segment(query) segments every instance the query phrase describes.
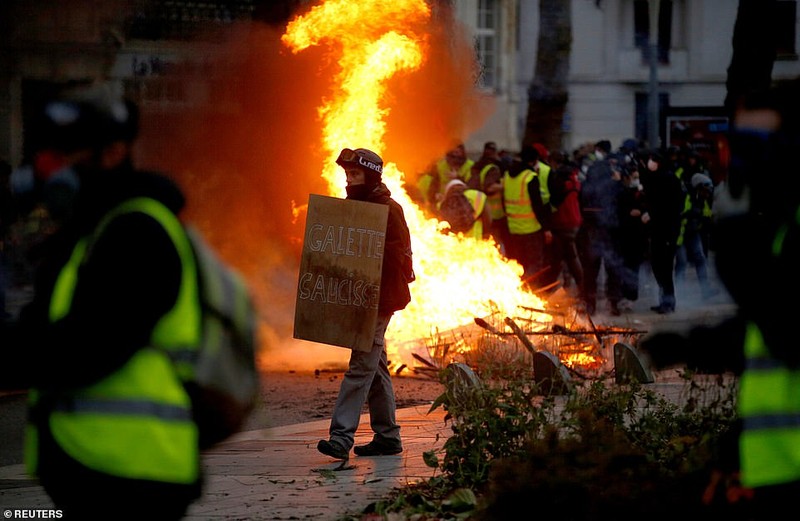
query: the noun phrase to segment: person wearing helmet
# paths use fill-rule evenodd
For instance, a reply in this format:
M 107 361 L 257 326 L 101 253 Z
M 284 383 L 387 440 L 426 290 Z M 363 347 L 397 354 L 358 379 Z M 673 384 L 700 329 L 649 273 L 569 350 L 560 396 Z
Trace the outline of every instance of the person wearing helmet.
M 394 312 L 404 309 L 411 300 L 408 284 L 414 280 L 410 234 L 402 207 L 392 198 L 389 189 L 382 183 L 383 161 L 374 151 L 363 148 L 352 149 L 344 148 L 335 162 L 345 171 L 347 199 L 389 205 L 379 296 L 378 312 L 372 349 L 368 352 L 352 349 L 348 369 L 342 380 L 329 427 L 329 439 L 319 440 L 317 447 L 319 452 L 336 459 L 348 459 L 351 447 L 358 456 L 398 455 L 403 450 L 399 426 L 396 420 L 396 405 L 385 345 L 385 331 Z M 362 408 L 367 403 L 374 437 L 369 443 L 353 448 Z
M 57 193 L 62 222 L 48 239 L 35 275 L 34 298 L 20 313 L 18 321 L 0 329 L 0 380 L 4 388 L 30 389 L 25 459 L 29 474 L 37 476 L 53 502 L 69 519 L 99 519 L 108 518 L 140 519 L 152 517 L 152 507 L 157 504 L 159 519 L 179 519 L 201 492 L 200 441 L 189 394 L 166 352 L 173 344 L 192 349 L 183 343 L 199 310 L 191 256 L 176 238 L 184 197 L 179 188 L 163 175 L 135 170 L 130 156 L 137 128 L 135 109 L 107 85 L 82 88 L 46 103 L 33 135 L 36 151 L 49 150 L 62 164 L 48 179 L 44 195 Z

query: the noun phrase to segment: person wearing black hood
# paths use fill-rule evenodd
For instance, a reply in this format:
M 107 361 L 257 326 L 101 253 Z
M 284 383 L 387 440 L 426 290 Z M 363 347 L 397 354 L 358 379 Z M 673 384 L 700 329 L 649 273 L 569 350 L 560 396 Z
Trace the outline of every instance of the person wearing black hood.
M 587 313 L 592 316 L 596 311 L 598 292 L 598 282 L 601 268 L 605 269 L 605 296 L 609 306 L 609 312 L 616 316 L 620 315 L 619 303 L 622 298 L 623 259 L 621 254 L 619 236 L 619 200 L 623 190 L 619 168 L 609 161 L 610 141 L 602 140 L 595 144 L 595 160 L 589 167 L 579 195 L 582 223 L 578 238 L 581 254 L 581 261 L 584 271 L 583 298 Z
M 648 201 L 648 210 L 646 215 L 650 244 L 650 259 L 652 272 L 659 288 L 659 303 L 650 308 L 660 314 L 674 313 L 676 304 L 674 276 L 674 267 L 685 197 L 682 183 L 674 173 L 665 166 L 663 157 L 658 151 L 651 151 L 644 168 L 640 170 L 641 181 Z
M 47 103 L 35 128 L 36 148 L 56 151 L 64 164 L 45 184 L 43 195 L 50 211 L 59 217 L 59 229 L 46 240 L 35 276 L 33 300 L 21 310 L 18 321 L 0 330 L 0 380 L 4 388 L 30 389 L 25 458 L 29 473 L 37 477 L 55 504 L 69 519 L 145 519 L 180 519 L 202 490 L 198 428 L 192 416 L 191 400 L 166 351 L 184 341 L 179 324 L 190 324 L 196 300 L 178 297 L 192 294 L 194 262 L 175 237 L 184 198 L 179 188 L 163 175 L 135 170 L 130 153 L 138 128 L 136 108 L 118 95 L 111 84 L 80 88 Z M 117 211 L 126 204 L 134 211 Z
M 408 284 L 414 280 L 410 234 L 402 207 L 391 197 L 391 193 L 382 181 L 383 161 L 375 152 L 364 148 L 351 149 L 344 148 L 335 162 L 344 169 L 347 183 L 346 190 L 348 199 L 388 205 L 389 209 L 379 294 L 378 312 L 372 349 L 368 352 L 352 349 L 348 369 L 342 380 L 329 427 L 329 439 L 318 440 L 317 451 L 333 458 L 347 460 L 351 447 L 357 456 L 398 455 L 403 450 L 399 425 L 396 420 L 396 405 L 385 345 L 385 331 L 394 312 L 404 309 L 411 300 Z M 368 405 L 371 427 L 374 433 L 372 441 L 366 444 L 353 447 L 364 403 Z

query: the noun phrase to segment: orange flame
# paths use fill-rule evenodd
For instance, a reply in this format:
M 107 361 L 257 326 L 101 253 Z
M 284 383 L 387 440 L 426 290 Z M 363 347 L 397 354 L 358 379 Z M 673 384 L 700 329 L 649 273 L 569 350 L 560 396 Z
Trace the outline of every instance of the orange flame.
M 334 160 L 342 148 L 368 147 L 383 157 L 387 110 L 384 102 L 388 80 L 400 73 L 411 74 L 422 65 L 428 49 L 426 33 L 414 29 L 424 25 L 432 14 L 424 0 L 363 1 L 329 0 L 295 19 L 288 25 L 282 40 L 295 54 L 312 46 L 327 45 L 340 65 L 340 71 L 335 79 L 336 89 L 318 110 L 323 123 L 323 146 L 327 155 L 322 174 L 332 195 L 342 195 L 344 191 L 343 177 Z M 498 312 L 511 316 L 521 306 L 542 310 L 544 304 L 540 298 L 526 291 L 521 282 L 522 269 L 517 262 L 505 260 L 494 243 L 445 234 L 438 220 L 427 217 L 403 189 L 404 175 L 390 159 L 385 164 L 383 179 L 397 201 L 403 206 L 411 233 L 417 279 L 411 286 L 412 300 L 408 307 L 395 315 L 387 332 L 390 359 L 407 361 L 407 353 L 418 347 L 419 341 L 442 331 L 473 323 L 474 318 Z M 550 321 L 549 315 L 541 314 L 536 320 Z

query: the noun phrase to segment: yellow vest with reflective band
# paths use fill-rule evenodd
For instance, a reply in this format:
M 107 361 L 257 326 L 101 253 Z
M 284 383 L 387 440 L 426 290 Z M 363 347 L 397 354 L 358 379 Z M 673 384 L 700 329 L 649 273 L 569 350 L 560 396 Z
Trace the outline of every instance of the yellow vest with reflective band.
M 505 217 L 505 213 L 503 205 L 503 200 L 502 191 L 498 191 L 492 194 L 487 194 L 488 199 L 487 203 L 490 215 L 494 221 Z M 496 165 L 492 163 L 485 165 L 479 174 L 480 186 L 484 187 L 486 176 L 491 168 L 494 167 L 500 168 Z
M 542 227 L 533 211 L 528 188 L 529 183 L 536 177 L 536 173 L 528 168 L 515 177 L 511 177 L 507 171 L 504 176 L 504 188 L 503 192 L 509 232 L 516 235 L 530 234 L 539 231 Z
M 753 323 L 749 323 L 746 330 L 744 349 L 745 357 L 745 369 L 740 379 L 738 410 L 743 426 L 740 442 L 741 478 L 743 485 L 750 487 L 758 487 L 788 483 L 800 480 L 800 370 L 790 368 L 780 361 L 771 356 L 758 327 Z M 785 229 L 776 235 L 772 253 L 780 256 Z M 800 223 L 800 213 L 796 218 Z
M 445 158 L 437 161 L 437 170 L 439 177 L 440 184 L 439 187 L 439 193 L 443 195 L 446 185 L 452 180 L 449 175 L 451 169 Z M 468 182 L 471 176 L 471 171 L 474 161 L 467 159 L 463 165 L 458 170 L 457 174 L 459 179 L 465 182 Z
M 681 220 L 681 225 L 679 235 L 675 245 L 682 246 L 684 242 L 685 229 L 688 221 L 688 217 L 683 217 Z M 692 203 L 691 194 L 686 194 L 684 202 L 684 207 L 683 212 L 689 212 L 692 208 Z M 708 218 L 712 216 L 712 210 L 708 201 L 704 201 L 702 213 L 703 216 Z
M 193 484 L 199 477 L 199 455 L 197 427 L 192 419 L 191 402 L 171 358 L 181 358 L 181 351 L 197 349 L 201 334 L 201 315 L 196 264 L 191 244 L 178 218 L 159 201 L 142 197 L 123 202 L 104 217 L 91 235 L 80 240 L 57 278 L 50 304 L 50 321 L 54 322 L 69 314 L 81 264 L 86 260 L 91 243 L 114 218 L 125 213 L 140 212 L 156 219 L 172 239 L 181 259 L 182 275 L 178 297 L 174 306 L 161 318 L 152 331 L 150 345 L 139 350 L 117 371 L 86 387 L 48 399 L 54 404 L 46 412 L 52 437 L 68 455 L 88 468 L 117 477 L 183 484 Z M 26 430 L 26 461 L 29 473 L 36 475 L 38 465 L 38 434 L 36 426 L 29 423 Z M 40 393 L 34 390 L 30 397 L 32 408 L 36 408 Z
M 474 222 L 472 227 L 464 235 L 477 239 L 483 239 L 483 222 L 479 217 L 483 211 L 487 200 L 487 196 L 484 192 L 477 190 L 469 189 L 464 191 L 464 194 L 470 202 L 473 208 L 473 216 Z
M 548 205 L 550 200 L 551 195 L 549 191 L 548 180 L 551 170 L 550 166 L 540 161 L 538 164 L 539 165 L 539 169 L 538 173 L 539 181 L 540 192 L 542 200 L 545 205 Z

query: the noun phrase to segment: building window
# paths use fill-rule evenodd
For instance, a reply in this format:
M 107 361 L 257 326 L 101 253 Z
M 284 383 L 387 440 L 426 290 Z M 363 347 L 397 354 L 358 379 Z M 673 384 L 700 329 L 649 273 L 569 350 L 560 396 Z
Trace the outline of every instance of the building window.
M 478 80 L 479 86 L 488 89 L 495 89 L 498 83 L 499 47 L 498 29 L 499 23 L 499 2 L 495 0 L 478 0 L 478 7 L 475 40 L 476 52 L 481 69 Z
M 208 29 L 228 26 L 238 20 L 251 20 L 254 9 L 253 0 L 220 0 L 212 1 L 172 0 L 168 1 L 152 0 L 140 0 L 137 5 L 129 22 L 128 36 L 133 39 L 154 40 L 190 40 L 198 38 L 214 39 L 213 32 L 207 32 Z
M 660 0 L 658 18 L 657 49 L 658 62 L 662 64 L 669 64 L 669 53 L 672 41 L 672 30 L 673 4 L 672 0 Z M 650 21 L 649 6 L 650 2 L 647 0 L 634 0 L 634 43 L 637 48 L 641 49 L 643 61 L 648 64 L 650 36 Z
M 797 4 L 796 0 L 779 0 L 777 3 L 777 15 L 775 27 L 776 35 L 776 55 L 777 59 L 797 59 L 796 36 Z

